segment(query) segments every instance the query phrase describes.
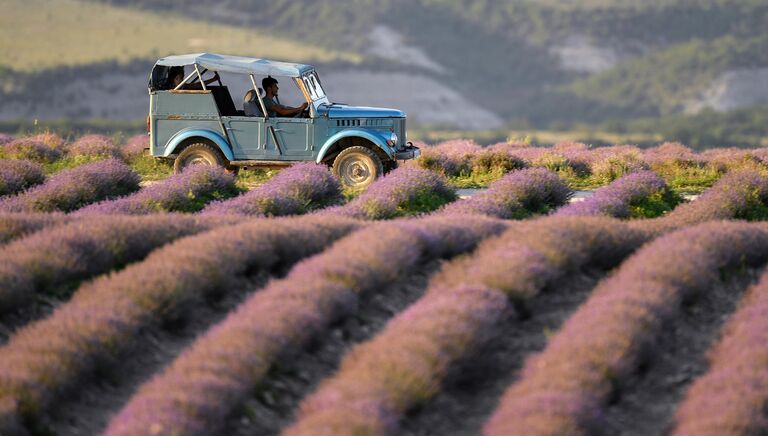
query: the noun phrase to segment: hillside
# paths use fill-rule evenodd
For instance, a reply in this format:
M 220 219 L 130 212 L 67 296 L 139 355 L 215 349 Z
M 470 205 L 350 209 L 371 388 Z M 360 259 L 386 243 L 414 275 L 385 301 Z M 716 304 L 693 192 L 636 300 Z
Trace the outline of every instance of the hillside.
M 768 58 L 764 50 L 768 36 L 768 5 L 758 0 L 654 0 L 639 4 L 625 0 L 592 0 L 578 3 L 564 0 L 528 1 L 393 0 L 344 2 L 339 0 L 291 1 L 204 0 L 193 4 L 180 0 L 71 2 L 76 8 L 44 1 L 17 2 L 2 22 L 5 34 L 19 34 L 13 23 L 23 22 L 29 36 L 22 45 L 9 36 L 2 39 L 27 58 L 14 53 L 4 56 L 13 72 L 0 73 L 4 80 L 2 92 L 16 103 L 0 106 L 0 119 L 7 120 L 19 115 L 44 118 L 95 117 L 130 119 L 143 110 L 136 93 L 134 108 L 119 116 L 95 103 L 74 111 L 63 106 L 66 97 L 43 114 L 27 102 L 37 97 L 33 82 L 56 74 L 59 63 L 51 65 L 52 53 L 71 54 L 77 66 L 67 75 L 87 82 L 73 86 L 81 96 L 91 81 L 109 86 L 106 74 L 120 73 L 133 78 L 123 86 L 138 89 L 152 60 L 159 54 L 195 51 L 219 51 L 317 63 L 334 100 L 357 104 L 392 106 L 406 110 L 415 124 L 426 128 L 497 129 L 506 126 L 547 128 L 553 126 L 696 113 L 708 109 L 721 111 L 767 105 Z M 45 43 L 62 28 L 70 30 L 74 51 Z M 82 16 L 105 22 L 101 27 L 93 23 L 82 32 Z M 127 57 L 136 58 L 142 66 L 121 67 Z

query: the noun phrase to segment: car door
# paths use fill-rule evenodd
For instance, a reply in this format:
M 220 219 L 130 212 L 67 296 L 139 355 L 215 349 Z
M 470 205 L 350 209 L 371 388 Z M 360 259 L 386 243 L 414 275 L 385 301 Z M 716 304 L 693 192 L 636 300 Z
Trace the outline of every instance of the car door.
M 235 158 L 240 160 L 261 159 L 265 158 L 265 119 L 260 117 L 233 116 L 231 117 L 222 117 L 222 121 L 224 125 L 232 147 Z
M 312 129 L 311 119 L 307 118 L 283 118 L 275 117 L 267 120 L 265 129 L 266 141 L 266 155 L 271 158 L 290 160 L 302 160 L 311 159 L 312 155 L 311 145 Z

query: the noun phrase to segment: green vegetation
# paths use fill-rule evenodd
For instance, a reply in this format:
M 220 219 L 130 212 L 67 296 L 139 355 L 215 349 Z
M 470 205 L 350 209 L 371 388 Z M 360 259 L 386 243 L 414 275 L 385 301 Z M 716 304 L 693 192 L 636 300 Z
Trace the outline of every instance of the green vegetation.
M 315 60 L 325 61 L 340 60 L 359 62 L 362 57 L 352 53 L 320 48 L 304 42 L 296 42 L 251 29 L 237 28 L 181 17 L 174 13 L 160 14 L 74 0 L 6 0 L 3 5 L 6 12 L 0 15 L 0 62 L 16 71 L 33 71 L 61 66 L 69 66 L 116 60 L 124 63 L 136 59 L 153 59 L 171 53 L 210 51 L 230 52 L 244 55 L 302 61 Z
M 638 202 L 630 204 L 631 213 L 630 218 L 654 218 L 666 214 L 672 210 L 684 200 L 677 192 L 669 189 L 662 192 L 656 192 Z

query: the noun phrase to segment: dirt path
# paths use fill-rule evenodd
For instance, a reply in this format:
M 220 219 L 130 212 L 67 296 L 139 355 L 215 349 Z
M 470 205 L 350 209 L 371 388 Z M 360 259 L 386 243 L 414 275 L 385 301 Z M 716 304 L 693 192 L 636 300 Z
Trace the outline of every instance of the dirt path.
M 386 324 L 388 320 L 418 299 L 423 294 L 429 277 L 438 270 L 440 263 L 436 260 L 420 268 L 419 272 L 393 284 L 379 292 L 361 297 L 357 314 L 335 324 L 306 349 L 273 369 L 265 382 L 258 390 L 242 407 L 240 411 L 230 422 L 228 427 L 219 433 L 229 435 L 272 435 L 279 434 L 280 430 L 294 421 L 294 413 L 301 400 L 315 389 L 320 381 L 333 374 L 343 356 L 351 347 L 372 337 Z
M 482 426 L 495 408 L 501 395 L 515 379 L 527 356 L 544 348 L 548 337 L 559 328 L 560 324 L 586 299 L 599 280 L 605 273 L 601 271 L 592 271 L 585 273 L 571 274 L 550 287 L 529 305 L 531 317 L 521 320 L 512 315 L 497 327 L 498 335 L 454 369 L 440 393 L 421 409 L 412 411 L 401 423 L 398 435 L 473 435 L 480 434 Z
M 184 318 L 173 323 L 155 327 L 144 332 L 136 339 L 134 348 L 110 365 L 108 370 L 95 374 L 79 386 L 76 394 L 59 402 L 44 424 L 54 434 L 61 436 L 77 436 L 98 434 L 105 428 L 113 414 L 117 413 L 127 402 L 141 384 L 147 381 L 171 362 L 201 334 L 224 317 L 253 291 L 263 286 L 270 279 L 266 273 L 242 280 L 236 291 L 228 291 L 223 299 L 216 301 L 202 307 L 197 307 L 185 314 Z M 280 276 L 288 271 L 280 271 Z
M 667 434 L 672 424 L 672 419 L 677 406 L 691 382 L 707 371 L 706 352 L 719 337 L 722 326 L 733 311 L 747 287 L 758 279 L 759 275 L 757 271 L 752 270 L 725 283 L 712 287 L 698 299 L 683 307 L 680 314 L 665 329 L 648 361 L 642 367 L 642 371 L 622 386 L 618 401 L 606 410 L 605 417 L 608 429 L 607 434 L 620 435 L 652 435 Z

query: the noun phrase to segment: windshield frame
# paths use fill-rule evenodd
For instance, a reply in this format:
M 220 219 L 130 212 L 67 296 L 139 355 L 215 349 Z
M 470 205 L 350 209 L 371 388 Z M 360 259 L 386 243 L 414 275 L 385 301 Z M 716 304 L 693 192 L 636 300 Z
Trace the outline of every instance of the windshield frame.
M 329 104 L 329 99 L 323 87 L 317 72 L 313 69 L 303 74 L 300 78 L 301 84 L 310 100 L 316 108 L 323 104 Z

